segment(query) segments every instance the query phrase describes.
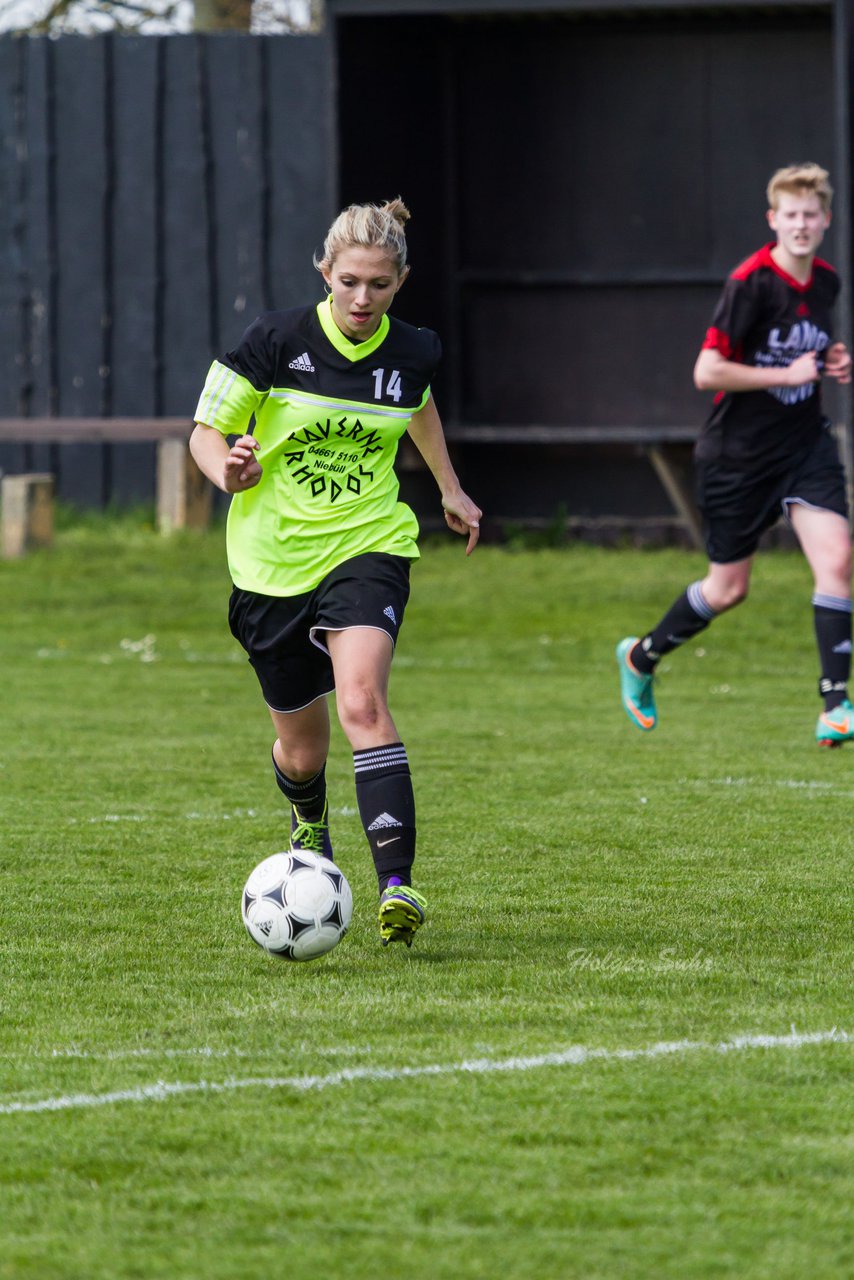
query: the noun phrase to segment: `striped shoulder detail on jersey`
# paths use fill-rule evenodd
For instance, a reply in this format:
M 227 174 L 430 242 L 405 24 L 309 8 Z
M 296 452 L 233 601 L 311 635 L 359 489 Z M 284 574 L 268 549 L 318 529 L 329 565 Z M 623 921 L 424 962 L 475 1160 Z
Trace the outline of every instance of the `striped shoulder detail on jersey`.
M 216 420 L 217 413 L 235 380 L 239 375 L 234 371 L 215 359 L 210 368 L 195 415 L 195 420 L 203 424 L 212 425 Z
M 763 267 L 773 267 L 773 261 L 770 256 L 771 244 L 767 244 L 738 265 L 730 274 L 730 279 L 744 280 Z

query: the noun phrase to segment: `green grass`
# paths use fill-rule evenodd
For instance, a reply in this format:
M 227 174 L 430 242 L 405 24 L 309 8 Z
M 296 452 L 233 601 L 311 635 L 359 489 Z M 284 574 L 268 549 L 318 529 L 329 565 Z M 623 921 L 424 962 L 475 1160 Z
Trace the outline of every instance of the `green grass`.
M 0 566 L 2 695 L 0 897 L 0 1105 L 144 1089 L 159 1082 L 197 1084 L 198 1092 L 40 1113 L 0 1112 L 0 1278 L 19 1280 L 305 1280 L 399 1275 L 427 1280 L 629 1277 L 846 1277 L 854 1273 L 854 1119 L 851 1042 L 716 1051 L 733 1037 L 852 1030 L 852 748 L 822 753 L 814 744 L 816 670 L 807 568 L 798 556 L 778 551 L 758 560 L 753 598 L 668 662 L 659 682 L 660 729 L 640 735 L 619 709 L 612 651 L 617 638 L 648 625 L 704 564 L 686 552 L 481 549 L 467 562 L 456 539 L 425 547 L 395 664 L 391 702 L 414 769 L 419 815 L 418 881 L 432 914 L 412 950 L 378 947 L 375 880 L 357 817 L 349 748 L 336 730 L 330 767 L 333 840 L 357 900 L 352 931 L 333 954 L 308 966 L 274 961 L 252 946 L 239 923 L 239 891 L 253 864 L 285 843 L 287 823 L 269 768 L 271 729 L 251 672 L 227 631 L 223 532 L 161 539 L 134 520 L 63 525 L 54 550 Z M 402 1075 L 399 1069 L 537 1057 L 575 1046 L 610 1053 L 571 1064 Z M 665 1040 L 700 1046 L 661 1056 L 615 1057 Z M 322 1089 L 239 1082 L 329 1076 Z

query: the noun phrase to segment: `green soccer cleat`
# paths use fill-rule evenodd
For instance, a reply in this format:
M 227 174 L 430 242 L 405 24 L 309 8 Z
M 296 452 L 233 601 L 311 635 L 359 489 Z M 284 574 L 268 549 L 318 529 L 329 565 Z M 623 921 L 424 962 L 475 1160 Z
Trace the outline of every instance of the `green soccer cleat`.
M 829 711 L 822 712 L 819 717 L 816 728 L 816 738 L 818 745 L 833 748 L 840 747 L 844 741 L 854 741 L 854 707 L 847 699 L 838 706 Z
M 411 948 L 414 935 L 425 921 L 427 906 L 425 898 L 409 886 L 402 885 L 388 886 L 381 896 L 378 917 L 382 946 L 401 941 Z
M 617 646 L 616 655 L 619 668 L 622 704 L 629 718 L 636 727 L 643 731 L 648 732 L 654 729 L 657 723 L 657 715 L 653 692 L 653 675 L 638 672 L 630 662 L 629 655 L 637 640 L 636 636 L 623 639 Z
M 320 821 L 310 822 L 302 818 L 296 806 L 292 806 L 290 848 L 291 852 L 310 851 L 318 856 L 333 860 L 333 852 L 328 827 L 328 802 L 326 802 Z

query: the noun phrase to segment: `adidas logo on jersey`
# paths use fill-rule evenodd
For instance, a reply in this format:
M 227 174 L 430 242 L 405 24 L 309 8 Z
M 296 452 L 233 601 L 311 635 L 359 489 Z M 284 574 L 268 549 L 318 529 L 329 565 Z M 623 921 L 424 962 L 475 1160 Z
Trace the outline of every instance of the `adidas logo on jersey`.
M 392 606 L 389 605 L 383 610 L 383 614 L 386 616 L 396 625 L 396 617 Z
M 398 820 L 386 812 L 382 812 L 368 827 L 368 831 L 373 831 L 391 827 L 401 827 L 402 823 Z
M 315 372 L 315 368 L 311 362 L 308 352 L 304 353 L 289 363 L 288 367 L 299 371 L 310 372 Z

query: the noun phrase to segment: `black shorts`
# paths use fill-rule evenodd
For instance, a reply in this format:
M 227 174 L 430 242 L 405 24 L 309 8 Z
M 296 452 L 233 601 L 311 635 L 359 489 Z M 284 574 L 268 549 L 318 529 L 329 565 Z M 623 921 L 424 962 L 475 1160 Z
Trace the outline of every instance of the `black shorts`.
M 229 623 L 232 633 L 246 651 L 258 678 L 267 705 L 276 712 L 298 711 L 334 690 L 334 678 L 331 660 L 324 643 L 326 631 L 366 626 L 384 631 L 395 645 L 409 595 L 410 559 L 383 553 L 370 553 L 351 558 L 335 568 L 312 591 L 295 596 L 279 597 L 257 594 L 234 586 L 229 605 Z
M 771 472 L 753 472 L 736 469 L 717 461 L 696 462 L 697 502 L 703 518 L 705 543 L 710 562 L 730 563 L 747 558 L 756 551 L 763 533 L 774 525 L 781 516 L 787 516 L 791 504 L 801 504 L 847 516 L 845 478 L 835 442 L 829 430 L 824 430 L 814 445 L 799 460 L 785 469 Z

